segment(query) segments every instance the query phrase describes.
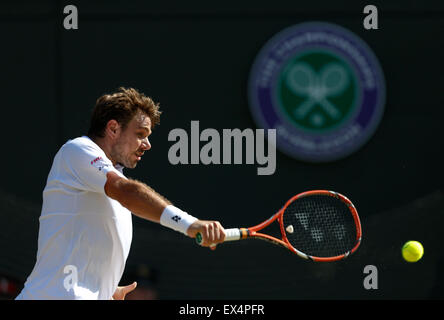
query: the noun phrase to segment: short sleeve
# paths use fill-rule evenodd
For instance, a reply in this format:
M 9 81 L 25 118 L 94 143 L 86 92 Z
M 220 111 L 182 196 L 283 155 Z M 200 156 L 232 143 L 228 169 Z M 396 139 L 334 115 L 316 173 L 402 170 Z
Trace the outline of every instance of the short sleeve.
M 126 177 L 123 174 L 113 166 L 112 162 L 108 159 L 103 151 L 98 147 L 89 144 L 73 143 L 66 143 L 62 148 L 61 157 L 60 161 L 67 178 L 64 183 L 70 184 L 71 187 L 87 191 L 104 193 L 104 187 L 107 179 L 106 174 L 111 171 L 124 178 Z

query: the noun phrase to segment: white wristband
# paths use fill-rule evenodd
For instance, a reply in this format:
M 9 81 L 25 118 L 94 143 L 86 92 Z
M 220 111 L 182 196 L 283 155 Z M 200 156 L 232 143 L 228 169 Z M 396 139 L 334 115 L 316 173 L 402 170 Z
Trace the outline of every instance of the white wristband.
M 172 205 L 168 205 L 164 210 L 161 215 L 160 220 L 160 224 L 182 233 L 187 235 L 187 230 L 189 226 L 199 219 L 192 216 L 178 208 Z

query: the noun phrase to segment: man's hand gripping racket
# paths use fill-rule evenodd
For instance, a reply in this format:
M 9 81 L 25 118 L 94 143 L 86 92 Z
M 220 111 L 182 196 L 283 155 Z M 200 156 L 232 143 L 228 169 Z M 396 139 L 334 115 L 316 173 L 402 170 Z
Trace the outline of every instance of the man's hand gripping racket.
M 345 258 L 356 251 L 361 242 L 362 234 L 360 220 L 356 209 L 352 202 L 344 196 L 336 192 L 324 190 L 314 190 L 301 193 L 289 199 L 279 211 L 267 220 L 260 224 L 249 228 L 237 228 L 225 229 L 226 236 L 224 241 L 233 241 L 251 238 L 265 240 L 290 250 L 302 258 L 320 262 L 337 261 Z M 281 239 L 259 232 L 275 221 L 279 222 L 281 234 Z M 199 232 L 196 236 L 196 241 L 199 245 L 203 239 Z

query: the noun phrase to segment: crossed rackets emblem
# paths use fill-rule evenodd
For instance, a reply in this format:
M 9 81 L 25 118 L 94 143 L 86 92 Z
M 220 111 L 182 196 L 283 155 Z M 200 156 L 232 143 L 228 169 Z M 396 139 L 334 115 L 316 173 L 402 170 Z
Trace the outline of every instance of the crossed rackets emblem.
M 347 72 L 344 67 L 337 63 L 329 63 L 317 72 L 307 63 L 301 62 L 291 67 L 286 76 L 286 82 L 289 87 L 295 94 L 307 98 L 293 110 L 293 114 L 296 119 L 303 120 L 318 104 L 325 113 L 334 120 L 338 120 L 341 116 L 341 111 L 333 104 L 328 99 L 328 97 L 334 97 L 342 94 L 349 84 L 349 78 Z M 318 115 L 312 119 L 313 124 L 321 125 L 324 122 L 322 116 Z

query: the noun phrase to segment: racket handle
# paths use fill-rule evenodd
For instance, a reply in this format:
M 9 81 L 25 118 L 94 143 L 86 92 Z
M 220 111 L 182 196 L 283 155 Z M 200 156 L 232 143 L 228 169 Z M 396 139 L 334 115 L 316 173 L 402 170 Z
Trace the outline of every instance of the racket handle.
M 229 229 L 225 229 L 226 236 L 224 241 L 235 241 L 240 239 L 241 237 L 241 232 L 239 228 L 231 228 Z
M 232 228 L 228 229 L 224 229 L 226 234 L 224 242 L 229 241 L 235 241 L 240 239 L 241 237 L 241 233 L 240 229 L 236 228 Z M 196 243 L 200 245 L 202 241 L 202 235 L 199 233 L 197 233 L 196 236 Z

